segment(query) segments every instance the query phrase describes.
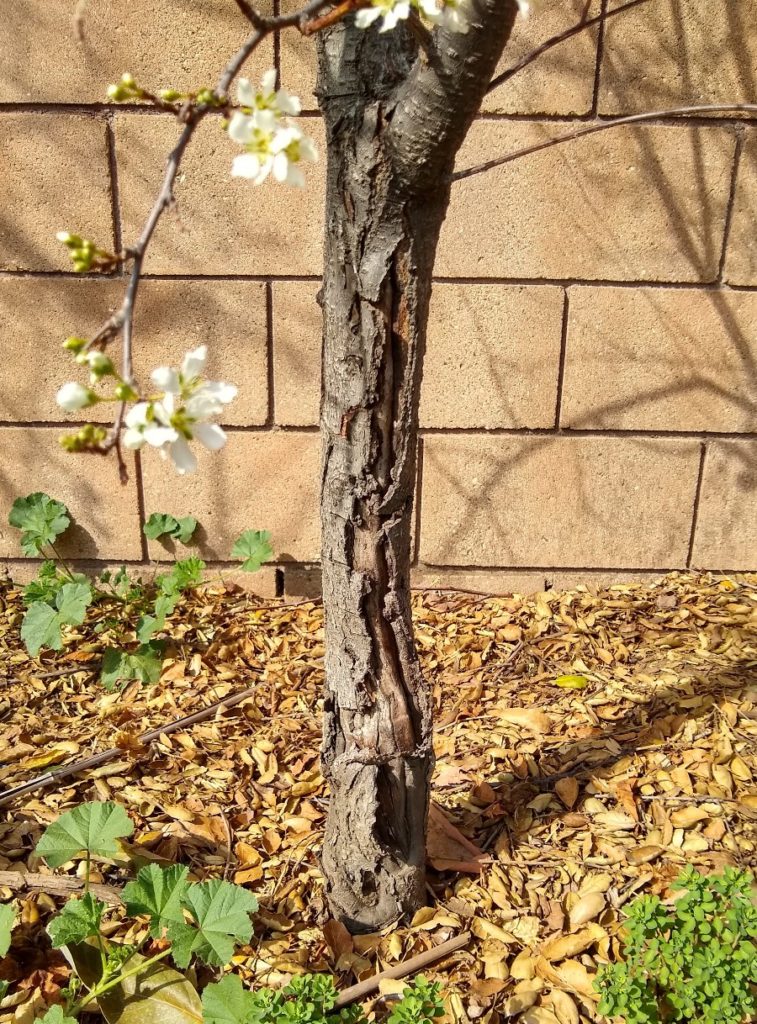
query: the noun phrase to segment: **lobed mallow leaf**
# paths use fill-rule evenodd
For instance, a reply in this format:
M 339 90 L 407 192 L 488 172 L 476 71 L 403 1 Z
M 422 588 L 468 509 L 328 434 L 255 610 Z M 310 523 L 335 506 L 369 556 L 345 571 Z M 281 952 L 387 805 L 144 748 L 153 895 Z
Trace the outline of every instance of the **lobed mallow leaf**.
M 89 802 L 80 805 L 65 813 L 46 828 L 36 848 L 36 854 L 45 859 L 50 867 L 56 868 L 80 855 L 110 857 L 118 852 L 117 840 L 132 835 L 134 828 L 123 807 L 114 803 Z
M 135 881 L 128 883 L 123 890 L 123 898 L 128 916 L 145 914 L 151 916 L 150 933 L 154 939 L 162 937 L 164 930 L 174 925 L 184 923 L 184 915 L 182 910 L 183 900 L 189 886 L 187 882 L 188 869 L 182 865 L 173 865 L 167 868 L 162 868 L 153 863 L 141 868 Z
M 168 937 L 172 943 L 172 955 L 178 967 L 187 968 L 193 955 L 210 966 L 223 966 L 231 960 L 236 943 L 248 943 L 252 935 L 252 923 L 249 915 L 257 909 L 259 901 L 250 893 L 241 887 L 225 881 L 215 879 L 189 886 L 183 898 L 183 907 L 191 914 L 192 922 L 175 922 L 168 928 Z
M 53 543 L 68 527 L 71 521 L 66 506 L 43 492 L 35 492 L 25 497 L 15 499 L 8 520 L 10 524 L 22 531 L 21 546 L 23 553 L 31 558 L 37 556 L 44 545 Z

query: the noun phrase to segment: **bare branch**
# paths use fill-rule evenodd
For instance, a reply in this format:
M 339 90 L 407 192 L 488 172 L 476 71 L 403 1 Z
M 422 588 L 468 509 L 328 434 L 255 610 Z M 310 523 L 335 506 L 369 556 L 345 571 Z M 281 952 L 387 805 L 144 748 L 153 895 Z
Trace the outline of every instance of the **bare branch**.
M 626 4 L 600 14 L 590 19 L 586 19 L 587 4 L 581 19 L 568 29 L 548 39 L 538 47 L 509 68 L 491 80 L 487 88 L 487 94 L 497 88 L 549 50 L 585 30 L 599 24 L 609 18 L 629 10 L 649 1 L 650 0 L 630 0 Z
M 121 306 L 104 324 L 90 342 L 88 347 L 106 344 L 120 332 L 122 337 L 122 379 L 129 387 L 133 387 L 133 325 L 134 311 L 146 252 L 162 215 L 174 203 L 173 190 L 184 153 L 198 126 L 207 114 L 219 107 L 215 104 L 193 104 L 190 99 L 179 109 L 150 94 L 145 94 L 157 105 L 172 110 L 184 124 L 181 134 L 169 156 L 160 190 L 136 243 L 126 249 L 126 257 L 133 260 L 127 289 Z M 253 26 L 254 30 L 230 60 L 220 77 L 215 92 L 218 97 L 225 97 L 232 83 L 250 56 L 266 36 L 287 27 L 296 26 L 302 31 L 314 15 L 327 6 L 330 0 L 312 0 L 301 9 L 293 13 L 267 18 L 261 15 L 245 0 L 234 0 Z M 118 458 L 119 474 L 122 484 L 128 480 L 127 468 L 121 451 L 120 440 L 126 413 L 127 401 L 121 401 L 116 419 L 106 439 L 94 450 L 103 454 L 115 449 Z
M 626 116 L 597 123 L 515 151 L 501 157 L 455 172 L 452 177 L 452 181 L 459 181 L 508 163 L 525 156 L 530 155 L 563 143 L 575 140 L 612 128 L 664 118 L 681 118 L 681 123 L 686 123 L 686 115 L 706 114 L 727 112 L 746 113 L 757 113 L 757 104 L 743 103 L 738 104 L 702 105 L 661 110 Z

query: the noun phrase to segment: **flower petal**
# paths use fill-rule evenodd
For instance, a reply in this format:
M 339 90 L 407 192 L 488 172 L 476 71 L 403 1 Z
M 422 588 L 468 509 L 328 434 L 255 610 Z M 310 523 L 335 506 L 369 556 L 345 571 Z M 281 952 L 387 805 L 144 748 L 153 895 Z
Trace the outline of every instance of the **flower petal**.
M 228 130 L 229 137 L 234 141 L 240 144 L 246 144 L 251 141 L 255 127 L 255 119 L 254 115 L 247 115 L 239 111 L 235 111 L 230 120 Z
M 147 417 L 150 407 L 150 403 L 144 402 L 140 402 L 133 406 L 128 412 L 125 417 L 125 422 L 128 427 L 133 428 L 144 426 L 148 421 Z
M 143 434 L 145 441 L 153 447 L 161 448 L 165 445 L 175 442 L 179 436 L 176 430 L 170 427 L 155 425 L 151 424 L 144 428 Z
M 247 107 L 254 107 L 255 103 L 255 91 L 248 78 L 242 78 L 238 80 L 237 91 L 237 98 L 240 105 Z
M 180 394 L 180 387 L 179 376 L 174 368 L 166 367 L 157 367 L 151 374 L 151 379 L 158 389 L 171 394 Z
M 259 175 L 261 171 L 261 163 L 259 159 L 255 154 L 249 153 L 244 153 L 235 157 L 232 164 L 232 176 L 255 180 Z
M 203 372 L 207 358 L 207 345 L 201 345 L 197 349 L 187 352 L 182 363 L 181 370 L 181 375 L 185 381 L 191 380 L 200 376 Z
M 145 443 L 145 438 L 143 432 L 136 428 L 127 428 L 122 435 L 122 443 L 127 449 L 136 450 L 142 448 Z
M 275 68 L 271 68 L 264 73 L 261 79 L 261 92 L 268 94 L 272 93 L 275 89 L 276 84 L 277 72 Z
M 217 424 L 203 423 L 197 423 L 192 428 L 194 436 L 207 448 L 212 451 L 220 450 L 226 443 L 227 438 L 225 432 Z
M 177 470 L 181 475 L 194 473 L 197 467 L 197 461 L 196 457 L 190 448 L 185 438 L 179 437 L 170 447 L 170 456 Z

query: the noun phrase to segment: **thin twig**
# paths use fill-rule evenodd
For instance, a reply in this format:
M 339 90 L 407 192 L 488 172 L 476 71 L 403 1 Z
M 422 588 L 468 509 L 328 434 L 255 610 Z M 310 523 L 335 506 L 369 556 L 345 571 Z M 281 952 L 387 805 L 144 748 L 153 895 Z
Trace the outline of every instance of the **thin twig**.
M 506 82 L 521 70 L 529 65 L 547 51 L 567 40 L 584 30 L 594 26 L 609 18 L 647 2 L 649 0 L 630 0 L 630 2 L 586 20 L 585 16 L 586 10 L 580 20 L 568 29 L 548 39 L 509 68 L 492 79 L 486 91 L 491 92 Z
M 0 807 L 4 806 L 19 796 L 26 795 L 49 785 L 55 784 L 59 780 L 105 764 L 124 754 L 124 750 L 117 746 L 65 766 L 57 771 L 46 773 L 0 794 Z M 231 708 L 254 694 L 259 689 L 256 685 L 218 701 L 200 710 L 142 734 L 138 738 L 139 744 L 146 746 L 161 736 L 170 734 L 181 728 L 187 727 L 207 719 L 218 710 Z
M 612 128 L 663 118 L 679 117 L 685 125 L 685 115 L 707 114 L 728 111 L 740 113 L 757 113 L 757 104 L 747 103 L 731 104 L 699 105 L 661 110 L 626 116 L 597 123 L 515 151 L 501 157 L 455 172 L 452 177 L 452 181 L 459 181 L 508 163 L 525 156 L 530 155 L 563 143 L 575 140 Z
M 335 1008 L 339 1009 L 364 998 L 377 990 L 384 979 L 398 979 L 415 973 L 432 964 L 467 945 L 471 938 L 471 932 L 465 932 L 439 945 L 423 952 L 393 967 L 387 969 L 341 992 L 336 999 Z

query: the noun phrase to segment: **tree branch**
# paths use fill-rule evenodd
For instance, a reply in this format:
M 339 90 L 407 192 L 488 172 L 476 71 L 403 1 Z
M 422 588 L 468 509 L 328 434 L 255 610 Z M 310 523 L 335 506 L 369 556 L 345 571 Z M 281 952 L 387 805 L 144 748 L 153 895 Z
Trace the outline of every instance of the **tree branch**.
M 663 118 L 681 117 L 681 123 L 686 123 L 685 115 L 708 114 L 729 111 L 740 113 L 757 113 L 757 104 L 743 103 L 738 104 L 700 105 L 662 110 L 626 116 L 594 124 L 521 149 L 501 157 L 455 172 L 452 176 L 452 181 L 459 181 L 546 149 L 612 128 Z
M 120 332 L 122 337 L 122 379 L 129 387 L 133 386 L 133 325 L 134 311 L 146 252 L 162 215 L 173 203 L 173 189 L 185 151 L 199 124 L 209 112 L 218 108 L 212 104 L 191 105 L 188 101 L 178 112 L 177 116 L 184 124 L 181 134 L 169 157 L 159 193 L 136 243 L 126 249 L 126 253 L 133 261 L 125 296 L 120 307 L 99 330 L 89 344 L 106 343 Z M 255 29 L 230 60 L 220 76 L 215 92 L 218 97 L 225 97 L 232 83 L 250 56 L 266 36 L 287 27 L 296 26 L 302 30 L 311 17 L 327 6 L 330 0 L 312 0 L 299 10 L 285 15 L 264 17 L 245 0 L 234 0 Z M 104 454 L 116 449 L 120 480 L 125 484 L 128 479 L 128 471 L 120 448 L 120 438 L 126 413 L 127 401 L 121 401 L 116 419 L 107 437 L 95 450 Z
M 599 24 L 609 18 L 645 3 L 650 0 L 630 0 L 626 4 L 602 13 L 588 20 L 584 17 L 568 29 L 548 39 L 538 47 L 506 70 L 491 80 L 486 90 L 487 94 L 506 82 L 521 70 L 529 65 L 547 51 L 587 29 Z
M 464 34 L 437 26 L 431 35 L 433 46 L 416 60 L 412 70 L 397 92 L 396 105 L 389 130 L 389 140 L 400 185 L 412 192 L 438 188 L 439 180 L 448 179 L 454 158 L 480 105 L 486 86 L 510 36 L 518 11 L 516 0 L 471 0 L 466 9 L 469 30 Z

